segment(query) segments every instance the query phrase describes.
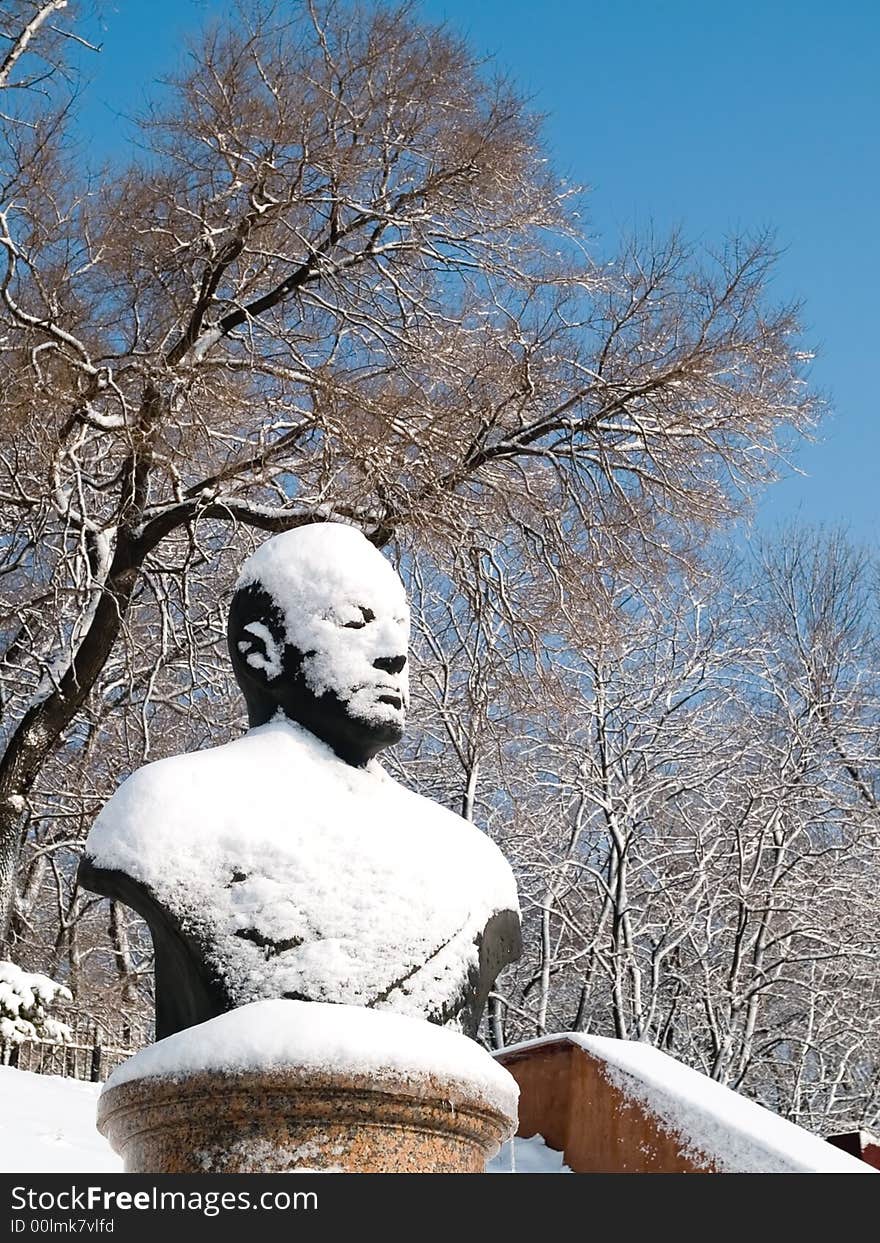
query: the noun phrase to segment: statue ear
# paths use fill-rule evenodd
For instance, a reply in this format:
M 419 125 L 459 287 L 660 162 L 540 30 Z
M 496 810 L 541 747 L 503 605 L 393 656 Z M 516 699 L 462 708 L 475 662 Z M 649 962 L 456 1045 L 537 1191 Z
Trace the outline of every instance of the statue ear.
M 276 638 L 269 627 L 263 623 L 257 621 L 244 625 L 236 644 L 240 658 L 253 672 L 262 671 L 268 683 L 281 675 L 283 667 L 283 646 Z

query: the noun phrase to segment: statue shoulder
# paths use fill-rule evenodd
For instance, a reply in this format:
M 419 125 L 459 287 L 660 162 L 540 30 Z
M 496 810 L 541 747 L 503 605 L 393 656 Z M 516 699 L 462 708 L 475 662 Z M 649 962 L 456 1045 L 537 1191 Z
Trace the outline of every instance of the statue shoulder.
M 96 865 L 137 874 L 136 862 L 163 849 L 173 851 L 182 833 L 210 814 L 212 807 L 222 804 L 233 781 L 241 739 L 214 748 L 168 757 L 146 764 L 125 779 L 104 806 L 94 823 L 86 841 L 86 854 Z
M 256 806 L 263 806 L 282 773 L 286 784 L 308 778 L 308 752 L 294 731 L 263 725 L 224 745 L 161 759 L 143 766 L 128 777 L 110 798 L 95 821 L 86 841 L 85 855 L 98 867 L 120 870 L 146 880 L 168 872 L 168 863 L 195 847 L 208 849 L 220 829 L 253 824 Z
M 383 771 L 382 780 L 394 787 L 395 793 L 412 808 L 411 820 L 430 836 L 436 837 L 443 845 L 444 851 L 456 855 L 473 874 L 479 875 L 482 888 L 493 911 L 519 911 L 516 882 L 511 866 L 501 849 L 483 829 L 457 812 L 436 801 L 405 786 Z
M 140 814 L 149 813 L 153 800 L 160 798 L 185 799 L 192 786 L 192 781 L 209 776 L 210 771 L 233 759 L 235 742 L 218 747 L 176 755 L 153 761 L 136 770 L 123 781 L 104 807 L 101 816 L 112 811 L 119 813 L 129 809 Z

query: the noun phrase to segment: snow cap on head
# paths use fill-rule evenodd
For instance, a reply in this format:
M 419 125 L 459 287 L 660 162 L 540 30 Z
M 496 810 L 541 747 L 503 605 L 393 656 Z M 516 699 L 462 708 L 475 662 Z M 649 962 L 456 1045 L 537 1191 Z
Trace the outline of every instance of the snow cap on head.
M 320 522 L 297 528 L 266 540 L 245 562 L 237 583 L 237 590 L 257 584 L 270 595 L 285 615 L 290 640 L 295 642 L 299 631 L 298 620 L 324 612 L 330 604 L 368 604 L 380 597 L 396 611 L 407 613 L 406 593 L 402 581 L 392 566 L 358 529 L 340 523 Z

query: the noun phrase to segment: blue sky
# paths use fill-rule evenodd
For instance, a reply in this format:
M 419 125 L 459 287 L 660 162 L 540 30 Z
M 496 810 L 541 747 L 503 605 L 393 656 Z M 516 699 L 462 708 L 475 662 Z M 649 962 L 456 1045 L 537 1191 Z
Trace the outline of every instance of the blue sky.
M 589 225 L 598 251 L 613 252 L 618 235 L 651 223 L 659 231 L 679 224 L 688 238 L 709 244 L 729 231 L 772 226 L 784 251 L 773 286 L 774 297 L 803 300 L 807 344 L 819 348 L 812 379 L 833 401 L 834 412 L 820 432 L 820 443 L 802 448 L 796 462 L 802 471 L 769 489 L 758 509 L 757 524 L 763 529 L 797 516 L 829 524 L 844 523 L 860 538 L 875 538 L 880 517 L 878 371 L 880 259 L 880 6 L 877 0 L 653 0 L 423 0 L 423 11 L 466 34 L 477 51 L 493 55 L 547 117 L 547 137 L 558 166 L 571 179 L 591 186 Z M 86 61 L 92 81 L 85 97 L 84 122 L 96 151 L 114 147 L 124 127 L 123 116 L 138 108 L 163 71 L 177 64 L 183 33 L 223 6 L 215 0 L 123 0 L 105 6 L 102 54 Z

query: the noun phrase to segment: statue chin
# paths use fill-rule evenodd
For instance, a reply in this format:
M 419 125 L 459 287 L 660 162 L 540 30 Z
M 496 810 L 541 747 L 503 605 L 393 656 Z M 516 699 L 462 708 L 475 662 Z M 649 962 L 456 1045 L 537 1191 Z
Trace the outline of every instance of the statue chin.
M 355 712 L 348 712 L 347 719 L 354 728 L 360 728 L 363 732 L 365 737 L 373 741 L 382 741 L 383 746 L 392 745 L 400 741 L 405 733 L 405 719 L 401 713 L 368 715 Z
M 384 718 L 370 717 L 343 710 L 331 713 L 325 710 L 317 717 L 313 714 L 297 714 L 285 713 L 288 719 L 305 728 L 332 748 L 339 758 L 350 764 L 360 766 L 368 762 L 383 750 L 400 742 L 404 733 L 404 719 L 398 714 Z

